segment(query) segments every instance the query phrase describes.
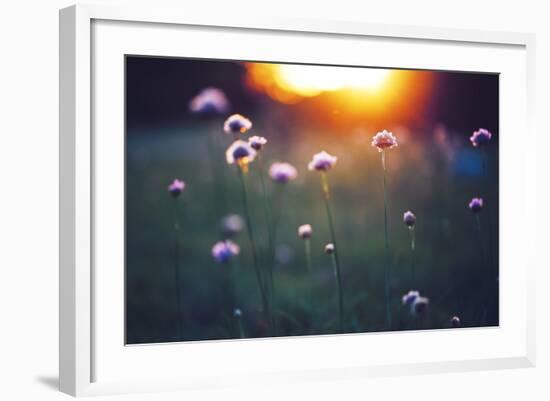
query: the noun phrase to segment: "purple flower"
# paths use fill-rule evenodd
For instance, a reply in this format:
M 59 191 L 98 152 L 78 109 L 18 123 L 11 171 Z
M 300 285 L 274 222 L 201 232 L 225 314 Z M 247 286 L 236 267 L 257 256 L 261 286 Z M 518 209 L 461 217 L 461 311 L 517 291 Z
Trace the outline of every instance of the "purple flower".
M 304 239 L 308 239 L 311 238 L 312 234 L 312 229 L 311 225 L 307 224 L 305 224 L 298 227 L 298 234 L 300 238 Z
M 425 297 L 419 296 L 414 301 L 411 306 L 411 312 L 416 315 L 420 315 L 424 314 L 427 310 L 429 305 L 429 299 Z
M 172 183 L 168 186 L 168 190 L 169 192 L 173 197 L 177 197 L 182 193 L 185 188 L 186 184 L 182 181 L 178 179 L 174 179 Z
M 242 140 L 237 140 L 232 143 L 226 151 L 226 160 L 228 164 L 232 164 L 237 163 L 240 165 L 246 165 L 254 160 L 256 156 L 256 151 L 249 144 L 249 143 Z
M 373 138 L 371 144 L 372 146 L 377 148 L 379 152 L 381 152 L 387 149 L 391 149 L 398 146 L 397 140 L 393 133 L 384 129 L 383 131 L 377 133 Z
M 244 226 L 244 222 L 241 216 L 237 214 L 231 214 L 224 217 L 221 222 L 221 230 L 224 236 L 231 237 L 235 236 L 242 231 Z
M 315 170 L 318 171 L 327 171 L 332 168 L 337 161 L 337 157 L 330 155 L 325 150 L 314 155 L 313 158 L 308 165 L 308 169 L 311 171 Z
M 461 322 L 459 317 L 458 316 L 454 316 L 450 319 L 450 323 L 451 327 L 455 328 L 460 327 Z
M 412 305 L 415 300 L 420 296 L 420 293 L 417 291 L 412 290 L 410 291 L 402 297 L 402 301 L 403 305 Z
M 240 250 L 239 246 L 234 243 L 230 240 L 223 240 L 225 241 L 220 241 L 215 244 L 212 248 L 211 252 L 213 257 L 216 262 L 221 263 L 226 263 L 232 259 L 235 256 L 239 254 Z
M 325 253 L 330 255 L 334 253 L 335 251 L 335 247 L 333 243 L 329 243 L 327 244 L 326 244 L 324 249 Z
M 287 163 L 283 163 L 275 162 L 270 167 L 269 171 L 269 175 L 273 181 L 280 183 L 285 183 L 289 181 L 294 180 L 297 176 L 297 172 L 295 168 L 291 164 Z
M 471 135 L 470 140 L 471 142 L 474 147 L 480 147 L 485 145 L 489 143 L 491 139 L 492 135 L 491 132 L 486 129 L 482 128 L 478 130 L 473 132 L 472 137 Z
M 209 115 L 226 113 L 229 108 L 229 103 L 226 96 L 220 89 L 209 87 L 204 89 L 192 99 L 189 105 L 190 110 L 194 113 Z
M 224 124 L 224 132 L 227 134 L 235 134 L 244 133 L 249 130 L 252 126 L 252 122 L 245 117 L 239 114 L 234 114 L 227 118 Z
M 250 137 L 248 142 L 249 144 L 253 149 L 257 151 L 261 150 L 266 143 L 267 143 L 267 139 L 263 138 L 265 137 L 255 136 L 251 136 L 253 137 Z
M 415 224 L 416 220 L 416 216 L 410 211 L 406 211 L 403 216 L 403 223 L 409 227 L 413 227 Z
M 473 198 L 470 202 L 468 206 L 473 213 L 478 213 L 482 210 L 483 206 L 483 199 L 481 198 Z

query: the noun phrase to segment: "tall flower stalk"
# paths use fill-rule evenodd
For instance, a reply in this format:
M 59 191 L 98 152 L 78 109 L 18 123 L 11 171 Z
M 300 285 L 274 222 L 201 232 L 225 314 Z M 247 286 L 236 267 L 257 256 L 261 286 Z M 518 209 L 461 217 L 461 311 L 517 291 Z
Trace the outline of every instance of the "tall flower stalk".
M 386 315 L 386 327 L 389 331 L 392 326 L 391 299 L 390 298 L 390 283 L 389 260 L 389 246 L 388 223 L 388 206 L 386 176 L 386 151 L 397 146 L 397 141 L 393 134 L 386 130 L 382 131 L 377 133 L 373 138 L 371 145 L 377 148 L 381 154 L 381 158 L 383 171 L 383 188 L 384 210 L 384 239 L 385 243 L 384 262 L 384 283 L 385 293 Z
M 249 169 L 249 164 L 256 158 L 257 152 L 246 142 L 241 140 L 237 140 L 226 150 L 226 160 L 228 164 L 236 164 L 239 178 L 241 185 L 242 204 L 248 236 L 255 272 L 264 310 L 268 319 L 268 325 L 271 327 L 272 320 L 268 297 L 262 273 L 260 269 L 258 255 L 248 201 L 246 179 Z
M 415 230 L 416 216 L 409 210 L 404 213 L 403 218 L 404 223 L 408 228 L 409 233 L 410 237 L 411 257 L 411 283 L 414 287 L 415 283 L 415 260 L 414 256 L 415 250 Z
M 174 252 L 174 271 L 176 303 L 177 319 L 177 333 L 178 339 L 182 337 L 183 332 L 182 323 L 181 293 L 180 284 L 180 269 L 179 265 L 180 253 L 180 229 L 178 199 L 185 188 L 185 183 L 178 179 L 174 179 L 172 183 L 168 187 L 168 192 L 172 195 L 174 204 L 173 209 L 174 240 L 175 245 Z
M 327 175 L 327 171 L 331 169 L 338 159 L 324 151 L 314 155 L 313 160 L 309 163 L 308 168 L 311 171 L 316 171 L 320 172 L 323 197 L 331 238 L 331 242 L 337 250 L 337 244 L 334 225 L 333 216 L 330 204 L 330 189 Z M 341 334 L 344 330 L 344 317 L 343 290 L 341 272 L 341 267 L 339 259 L 338 252 L 334 252 L 334 265 L 336 273 L 337 286 L 338 290 L 338 329 Z
M 305 224 L 298 227 L 298 236 L 303 240 L 304 244 L 304 251 L 306 262 L 307 275 L 311 275 L 312 271 L 311 245 L 312 228 L 310 224 Z M 308 293 L 305 298 L 305 304 L 309 306 L 311 295 L 312 294 Z

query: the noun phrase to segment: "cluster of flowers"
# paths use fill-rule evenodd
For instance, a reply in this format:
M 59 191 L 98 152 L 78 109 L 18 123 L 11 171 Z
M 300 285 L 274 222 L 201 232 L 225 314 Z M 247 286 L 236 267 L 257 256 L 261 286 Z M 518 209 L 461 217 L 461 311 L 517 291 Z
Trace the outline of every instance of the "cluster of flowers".
M 231 114 L 223 124 L 223 132 L 228 135 L 232 135 L 236 138 L 229 146 L 225 153 L 226 162 L 231 165 L 236 164 L 244 172 L 248 172 L 248 165 L 253 162 L 268 143 L 266 138 L 259 136 L 251 136 L 246 140 L 240 139 L 240 136 L 250 131 L 253 125 L 251 120 L 240 114 Z M 215 88 L 206 88 L 193 98 L 189 106 L 191 111 L 198 114 L 224 114 L 229 110 L 230 104 L 223 92 Z M 228 238 L 215 243 L 211 250 L 212 256 L 216 262 L 223 263 L 228 262 L 240 252 L 240 247 Z M 285 162 L 273 162 L 269 168 L 268 175 L 274 182 L 283 184 L 295 179 L 298 173 L 294 166 Z M 312 159 L 307 165 L 308 170 L 325 173 L 332 169 L 339 159 L 324 150 L 313 155 Z M 411 290 L 402 297 L 402 303 L 410 308 L 411 313 L 415 315 L 422 315 L 428 309 L 429 299 L 423 296 L 416 290 Z M 383 130 L 374 135 L 371 145 L 382 153 L 382 162 L 385 170 L 384 158 L 385 152 L 398 146 L 397 139 L 391 131 Z M 244 224 L 242 218 L 238 215 L 227 215 L 222 222 L 222 231 L 229 237 L 242 230 Z M 491 141 L 492 133 L 482 128 L 473 133 L 470 139 L 473 146 L 477 148 L 487 145 Z M 413 232 L 416 221 L 416 215 L 408 209 L 403 215 L 403 222 L 409 229 L 413 236 L 412 248 L 414 251 L 414 237 Z M 171 195 L 177 197 L 182 193 L 186 186 L 183 181 L 176 179 L 167 187 Z M 308 240 L 312 237 L 312 227 L 308 223 L 298 227 L 298 235 L 301 239 Z M 483 207 L 483 199 L 479 197 L 473 197 L 468 206 L 473 213 L 479 213 Z M 324 249 L 327 254 L 332 255 L 336 252 L 335 244 L 331 242 L 325 245 Z M 450 320 L 451 327 L 457 327 L 461 324 L 459 317 L 453 316 Z M 329 188 L 323 188 L 327 193 Z

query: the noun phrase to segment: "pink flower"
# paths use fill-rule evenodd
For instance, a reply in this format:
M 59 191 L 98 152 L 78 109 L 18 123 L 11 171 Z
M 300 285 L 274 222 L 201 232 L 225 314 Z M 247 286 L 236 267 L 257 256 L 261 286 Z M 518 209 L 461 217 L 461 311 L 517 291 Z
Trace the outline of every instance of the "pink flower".
M 312 234 L 312 229 L 311 225 L 307 224 L 305 224 L 298 227 L 298 234 L 300 238 L 304 239 L 308 239 L 311 238 Z
M 182 181 L 178 179 L 174 179 L 172 183 L 168 186 L 168 190 L 171 195 L 175 197 L 177 197 L 182 193 L 185 188 L 186 184 Z
M 254 160 L 256 156 L 256 151 L 249 144 L 249 143 L 242 140 L 237 140 L 232 143 L 226 151 L 226 160 L 228 164 L 234 164 L 236 163 L 246 165 Z
M 291 164 L 287 163 L 283 163 L 275 162 L 270 167 L 269 171 L 269 175 L 273 181 L 280 183 L 285 183 L 289 181 L 294 180 L 297 176 L 297 172 L 295 168 Z
M 480 147 L 485 145 L 489 143 L 492 137 L 492 134 L 487 129 L 481 128 L 478 130 L 473 132 L 472 137 L 471 135 L 470 140 L 471 142 L 474 147 Z
M 315 170 L 318 171 L 327 171 L 332 168 L 337 161 L 337 157 L 330 155 L 325 150 L 314 155 L 313 158 L 308 165 L 308 169 L 311 171 Z
M 250 137 L 248 142 L 251 147 L 257 151 L 261 150 L 266 143 L 267 143 L 267 139 L 263 137 L 257 136 L 253 136 L 251 137 Z
M 211 87 L 203 89 L 203 90 L 191 100 L 189 107 L 192 112 L 202 114 L 224 114 L 229 108 L 229 103 L 226 96 L 221 90 Z
M 252 126 L 252 122 L 245 117 L 239 114 L 234 114 L 228 117 L 224 123 L 224 132 L 227 134 L 235 134 L 244 133 L 249 130 Z
M 215 244 L 212 248 L 211 252 L 213 257 L 216 262 L 221 263 L 225 263 L 231 260 L 235 256 L 239 254 L 240 250 L 239 246 L 229 240 L 220 241 Z
M 391 149 L 398 146 L 397 140 L 393 133 L 384 129 L 383 131 L 377 133 L 373 138 L 371 145 L 377 148 L 379 152 L 381 152 L 387 149 Z

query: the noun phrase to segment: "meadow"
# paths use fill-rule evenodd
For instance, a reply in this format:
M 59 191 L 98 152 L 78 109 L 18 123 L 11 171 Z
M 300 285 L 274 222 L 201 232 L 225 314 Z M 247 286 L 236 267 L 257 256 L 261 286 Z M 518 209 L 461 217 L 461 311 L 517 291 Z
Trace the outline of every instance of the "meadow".
M 232 98 L 231 90 L 221 91 L 229 104 L 224 108 L 208 95 L 202 108 L 193 106 L 193 100 L 203 89 L 221 83 L 206 71 L 198 77 L 178 105 L 180 115 L 171 120 L 156 119 L 152 124 L 126 124 L 126 342 L 130 344 L 184 341 L 429 329 L 444 329 L 498 325 L 498 133 L 493 114 L 484 125 L 481 117 L 469 128 L 451 126 L 433 116 L 407 125 L 406 118 L 351 118 L 348 125 L 314 118 L 318 104 L 312 104 L 310 114 L 300 112 L 303 106 L 257 95 L 246 101 Z M 471 136 L 483 126 L 492 129 L 489 140 L 475 144 Z M 252 125 L 227 124 L 228 118 L 238 113 Z M 296 171 L 285 169 L 269 173 L 273 163 L 289 163 Z M 253 91 L 237 74 L 238 93 Z M 311 225 L 311 234 L 297 231 L 301 225 Z M 267 143 L 254 144 L 255 135 L 266 139 Z M 482 205 L 470 204 L 477 197 L 484 199 Z M 337 159 L 317 156 L 322 150 Z M 413 212 L 414 220 L 404 218 L 407 211 Z M 346 115 L 338 112 L 337 119 L 346 120 Z M 468 113 L 459 106 L 455 113 Z

